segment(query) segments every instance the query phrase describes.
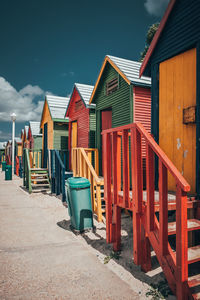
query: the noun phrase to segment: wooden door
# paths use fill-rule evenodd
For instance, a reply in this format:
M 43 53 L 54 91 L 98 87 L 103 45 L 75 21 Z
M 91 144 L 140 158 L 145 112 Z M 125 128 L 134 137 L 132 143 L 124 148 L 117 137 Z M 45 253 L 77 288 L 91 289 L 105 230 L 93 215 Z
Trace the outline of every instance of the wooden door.
M 112 110 L 106 110 L 101 112 L 101 131 L 112 128 Z M 103 164 L 102 147 L 102 141 L 101 143 L 100 160 L 102 163 L 102 172 L 101 172 L 103 176 Z
M 192 49 L 161 63 L 159 70 L 159 143 L 161 147 L 185 178 L 191 186 L 191 192 L 196 193 L 196 123 L 183 124 L 183 109 L 196 105 L 196 49 Z M 169 190 L 175 190 L 175 182 L 171 181 L 173 177 L 169 176 Z
M 72 139 L 71 142 L 72 140 L 71 145 L 72 148 L 76 148 L 77 146 L 77 122 L 72 122 Z

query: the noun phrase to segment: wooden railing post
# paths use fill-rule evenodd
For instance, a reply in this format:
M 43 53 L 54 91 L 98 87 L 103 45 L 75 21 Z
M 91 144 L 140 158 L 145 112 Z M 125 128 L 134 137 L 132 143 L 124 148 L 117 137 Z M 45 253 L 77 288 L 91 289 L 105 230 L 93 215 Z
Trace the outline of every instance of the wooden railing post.
M 153 231 L 154 229 L 155 208 L 154 207 L 154 191 L 155 187 L 154 176 L 154 153 L 151 147 L 147 144 L 146 147 L 146 176 L 147 196 L 147 227 L 149 232 Z
M 129 176 L 129 143 L 128 130 L 123 130 L 122 133 L 122 148 L 123 166 L 123 199 L 124 207 L 127 208 L 129 207 L 129 193 L 130 189 Z
M 160 161 L 159 162 L 159 202 L 160 206 L 159 223 L 159 235 L 160 247 L 161 255 L 165 257 L 168 253 L 168 195 L 167 176 L 167 169 L 164 164 Z
M 107 134 L 108 133 L 104 134 L 103 135 L 103 152 L 104 162 L 103 160 L 104 166 L 104 199 L 106 203 L 106 239 L 109 244 L 111 242 L 112 222 L 112 204 L 111 185 L 111 137 L 109 133 Z
M 188 280 L 188 242 L 187 219 L 187 193 L 182 190 L 179 185 L 177 185 L 176 198 L 176 253 L 176 260 L 177 272 L 176 276 L 177 280 L 177 299 L 181 299 L 186 300 L 187 298 L 187 294 L 186 292 L 184 283 Z
M 135 125 L 135 127 L 131 128 L 131 142 L 132 164 L 132 182 L 133 204 L 133 243 L 134 261 L 136 265 L 142 264 L 141 263 L 141 249 L 142 251 L 141 242 L 142 244 L 141 235 L 141 223 L 142 209 L 143 191 L 142 168 L 141 145 L 141 134 L 140 134 Z

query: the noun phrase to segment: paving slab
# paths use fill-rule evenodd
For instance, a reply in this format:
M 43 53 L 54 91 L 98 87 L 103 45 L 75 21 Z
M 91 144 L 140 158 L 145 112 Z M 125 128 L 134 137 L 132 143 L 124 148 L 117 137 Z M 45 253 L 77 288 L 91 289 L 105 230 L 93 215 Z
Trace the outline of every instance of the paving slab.
M 69 217 L 66 209 L 58 198 L 50 195 L 40 194 L 29 194 L 21 188 L 22 180 L 16 177 L 11 181 L 4 181 L 4 173 L 0 171 L 0 299 L 75 299 L 140 299 L 144 299 L 105 265 L 101 263 L 95 254 L 78 238 L 69 230 L 64 230 L 58 225 L 63 222 L 69 222 Z

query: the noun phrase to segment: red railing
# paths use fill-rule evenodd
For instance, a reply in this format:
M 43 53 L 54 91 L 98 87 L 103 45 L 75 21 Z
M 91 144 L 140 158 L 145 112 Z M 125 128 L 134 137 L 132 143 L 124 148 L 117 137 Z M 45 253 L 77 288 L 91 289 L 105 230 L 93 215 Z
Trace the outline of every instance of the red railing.
M 135 264 L 141 265 L 143 270 L 147 271 L 151 269 L 151 259 L 150 246 L 151 244 L 162 267 L 171 288 L 178 297 L 178 299 L 185 299 L 187 285 L 184 284 L 188 279 L 188 260 L 187 255 L 188 251 L 187 220 L 187 193 L 190 189 L 190 186 L 152 137 L 140 123 L 134 123 L 128 125 L 103 131 L 104 183 L 104 195 L 106 203 L 106 232 L 107 242 L 112 243 L 115 251 L 119 250 L 121 241 L 121 207 L 133 211 L 133 254 Z M 175 202 L 176 208 L 176 252 L 173 251 L 168 241 L 168 172 L 173 177 L 176 184 Z M 158 166 L 159 189 L 155 192 L 155 159 L 157 156 Z M 155 214 L 155 193 L 159 194 L 159 199 L 157 203 L 159 206 L 159 222 Z M 142 161 L 143 154 L 142 150 L 144 143 L 146 148 L 145 158 L 146 164 L 146 170 L 144 174 Z M 143 189 L 143 174 L 146 176 L 146 190 Z
M 19 176 L 19 172 L 20 164 L 19 158 L 20 157 L 16 156 L 16 160 L 15 171 L 17 176 Z

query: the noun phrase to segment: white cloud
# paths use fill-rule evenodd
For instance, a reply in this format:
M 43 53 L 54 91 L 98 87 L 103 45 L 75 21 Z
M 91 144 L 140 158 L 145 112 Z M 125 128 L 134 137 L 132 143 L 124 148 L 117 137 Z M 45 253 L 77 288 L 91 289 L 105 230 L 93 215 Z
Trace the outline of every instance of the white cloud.
M 169 2 L 169 0 L 145 0 L 145 1 L 144 5 L 148 13 L 152 15 L 160 17 L 161 16 L 162 16 Z
M 10 139 L 11 139 L 11 133 L 5 132 L 4 132 L 0 130 L 0 139 L 2 140 L 6 140 L 6 141 Z
M 33 86 L 29 84 L 19 91 L 18 91 L 7 81 L 2 77 L 0 77 L 0 121 L 10 121 L 10 114 L 14 112 L 17 116 L 17 121 L 31 121 L 29 120 L 39 121 L 41 117 L 42 108 L 43 104 L 43 101 L 34 102 L 35 97 L 41 96 L 44 101 L 44 92 L 39 86 Z

